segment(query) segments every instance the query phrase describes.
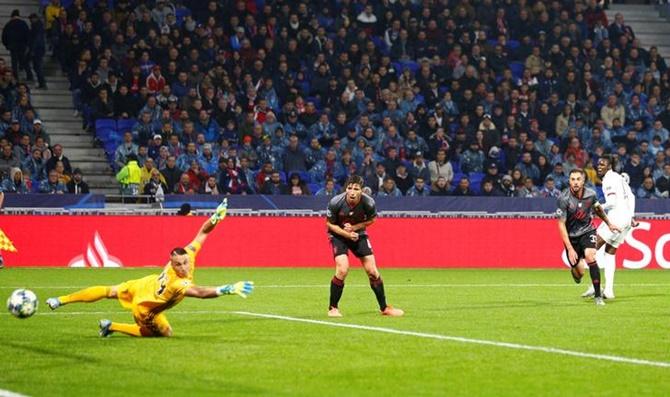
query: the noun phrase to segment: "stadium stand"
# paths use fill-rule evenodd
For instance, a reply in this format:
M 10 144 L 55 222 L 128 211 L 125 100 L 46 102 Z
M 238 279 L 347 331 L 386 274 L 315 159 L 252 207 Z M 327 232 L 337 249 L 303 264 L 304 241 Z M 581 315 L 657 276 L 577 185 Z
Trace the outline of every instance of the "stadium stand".
M 411 164 L 418 151 L 430 163 L 439 149 L 447 149 L 452 189 L 466 176 L 473 194 L 480 194 L 484 173 L 494 163 L 499 171 L 493 195 L 517 195 L 525 176 L 531 176 L 541 197 L 546 178 L 560 162 L 566 175 L 574 166 L 586 167 L 596 189 L 600 183 L 590 170 L 601 155 L 610 152 L 619 155 L 618 170 L 629 173 L 634 191 L 645 185 L 644 197 L 668 197 L 668 191 L 651 185 L 667 186 L 664 164 L 670 161 L 668 138 L 670 82 L 666 61 L 659 53 L 667 54 L 668 47 L 642 47 L 664 39 L 666 31 L 653 7 L 615 5 L 607 13 L 594 1 L 526 2 L 485 0 L 477 1 L 390 2 L 326 1 L 296 2 L 270 1 L 43 1 L 48 40 L 61 71 L 67 73 L 75 109 L 105 154 L 108 166 L 118 170 L 114 155 L 126 131 L 131 131 L 141 167 L 149 156 L 163 170 L 169 155 L 176 156 L 179 172 L 187 172 L 195 159 L 202 170 L 235 187 L 231 192 L 261 191 L 254 176 L 267 161 L 285 177 L 296 171 L 313 195 L 330 176 L 340 184 L 348 174 L 356 172 L 369 181 L 377 163 L 385 164 L 385 173 L 395 179 L 398 163 L 407 164 L 412 179 L 422 172 Z M 515 189 L 502 186 L 502 177 L 519 168 L 523 178 L 513 178 Z M 291 135 L 298 137 L 299 150 L 288 145 Z M 336 159 L 327 159 L 326 150 L 335 149 Z M 531 152 L 531 163 L 522 162 L 524 152 Z M 235 166 L 221 165 L 234 157 Z M 208 143 L 213 153 L 203 154 Z

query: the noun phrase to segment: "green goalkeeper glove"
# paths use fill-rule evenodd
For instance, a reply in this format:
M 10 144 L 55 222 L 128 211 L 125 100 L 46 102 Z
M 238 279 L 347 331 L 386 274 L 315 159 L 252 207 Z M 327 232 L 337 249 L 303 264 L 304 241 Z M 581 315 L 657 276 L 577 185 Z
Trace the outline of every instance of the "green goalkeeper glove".
M 253 290 L 255 284 L 251 281 L 239 281 L 234 284 L 224 285 L 217 288 L 217 293 L 219 296 L 224 295 L 231 295 L 235 294 L 241 296 L 239 297 L 246 298 Z
M 218 224 L 219 222 L 225 218 L 227 210 L 227 198 L 224 198 L 223 200 L 216 209 L 214 214 L 210 217 L 210 222 L 214 225 Z

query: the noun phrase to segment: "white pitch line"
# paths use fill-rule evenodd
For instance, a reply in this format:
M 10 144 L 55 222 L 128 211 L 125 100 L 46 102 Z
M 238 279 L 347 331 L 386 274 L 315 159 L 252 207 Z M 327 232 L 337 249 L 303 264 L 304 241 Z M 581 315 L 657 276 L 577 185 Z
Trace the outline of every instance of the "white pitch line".
M 11 390 L 0 389 L 0 397 L 28 397 L 28 396 L 18 393 L 10 391 Z
M 501 347 L 510 349 L 534 351 L 585 358 L 629 364 L 667 368 L 670 368 L 670 362 L 655 361 L 611 355 L 599 354 L 568 350 L 557 348 L 541 346 L 526 345 L 520 344 L 462 337 L 427 333 L 401 330 L 390 328 L 317 320 L 271 314 L 258 313 L 239 311 L 230 312 L 239 315 L 296 322 L 328 326 L 333 327 L 347 328 L 392 334 L 439 340 L 446 340 L 456 342 Z
M 573 288 L 576 284 L 569 282 L 564 283 L 514 283 L 508 284 L 502 283 L 480 284 L 482 283 L 470 284 L 389 284 L 384 284 L 388 288 L 544 288 L 548 287 L 553 288 Z M 254 287 L 259 288 L 328 288 L 329 284 L 296 284 L 274 285 L 265 285 L 256 283 Z M 30 286 L 22 285 L 20 286 L 0 286 L 0 289 L 17 289 L 21 288 L 42 289 L 80 289 L 89 287 L 91 285 L 83 286 Z M 665 287 L 670 286 L 670 283 L 618 283 L 617 287 Z M 346 284 L 347 287 L 360 288 L 369 288 L 369 284 Z
M 343 328 L 347 328 L 423 338 L 427 339 L 444 340 L 469 344 L 484 345 L 519 350 L 537 351 L 554 354 L 585 358 L 629 364 L 655 367 L 670 368 L 670 362 L 656 361 L 611 355 L 582 352 L 543 346 L 538 346 L 463 337 L 402 330 L 390 328 L 309 319 L 271 314 L 238 311 L 204 310 L 182 311 L 174 310 L 170 313 L 179 314 L 231 314 L 288 321 Z M 39 316 L 66 315 L 101 315 L 128 314 L 128 311 L 88 311 L 72 312 L 61 311 L 57 312 L 44 312 L 38 313 Z M 21 397 L 21 395 L 8 396 L 6 397 Z M 1 393 L 0 397 L 4 397 Z

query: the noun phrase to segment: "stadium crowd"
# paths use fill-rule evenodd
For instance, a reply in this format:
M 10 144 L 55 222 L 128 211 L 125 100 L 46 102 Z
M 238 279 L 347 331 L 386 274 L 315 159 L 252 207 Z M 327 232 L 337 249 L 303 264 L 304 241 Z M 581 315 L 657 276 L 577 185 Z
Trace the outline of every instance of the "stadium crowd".
M 361 174 L 375 196 L 474 195 L 532 197 L 556 197 L 565 186 L 571 168 L 584 168 L 594 188 L 600 184 L 593 165 L 604 152 L 617 154 L 617 171 L 628 173 L 633 190 L 640 198 L 667 198 L 670 190 L 670 71 L 655 47 L 644 49 L 619 13 L 612 22 L 595 0 L 580 1 L 474 0 L 323 0 L 296 2 L 278 0 L 174 1 L 137 1 L 123 0 L 90 2 L 51 0 L 45 9 L 47 37 L 64 72 L 69 74 L 76 113 L 82 115 L 85 129 L 117 122 L 98 137 L 115 141 L 112 162 L 124 192 L 129 194 L 182 193 L 333 195 L 350 173 Z

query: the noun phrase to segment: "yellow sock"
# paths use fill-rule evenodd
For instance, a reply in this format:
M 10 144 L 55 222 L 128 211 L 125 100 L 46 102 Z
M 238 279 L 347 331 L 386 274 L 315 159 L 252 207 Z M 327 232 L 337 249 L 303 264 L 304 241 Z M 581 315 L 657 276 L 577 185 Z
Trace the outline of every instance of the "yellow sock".
M 132 336 L 143 336 L 141 331 L 141 327 L 136 324 L 132 324 L 112 322 L 110 326 L 110 331 L 120 332 Z
M 106 298 L 109 292 L 110 287 L 104 286 L 94 286 L 73 293 L 68 295 L 62 296 L 58 298 L 62 304 L 66 304 L 76 302 L 94 302 L 101 299 Z

